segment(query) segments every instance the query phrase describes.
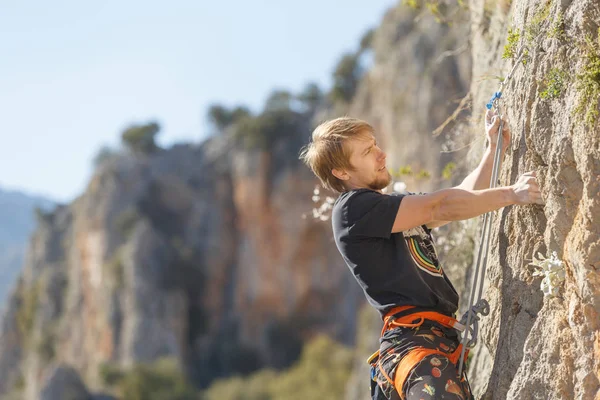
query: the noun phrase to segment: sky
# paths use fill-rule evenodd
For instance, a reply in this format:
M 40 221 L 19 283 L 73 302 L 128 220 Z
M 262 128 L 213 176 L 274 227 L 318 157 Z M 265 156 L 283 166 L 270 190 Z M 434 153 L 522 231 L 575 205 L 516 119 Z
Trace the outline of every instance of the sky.
M 282 89 L 298 92 L 309 82 L 316 82 L 324 89 L 330 88 L 333 69 L 343 54 L 357 49 L 361 38 L 367 30 L 378 25 L 387 9 L 396 4 L 397 0 L 253 0 L 216 0 L 126 1 L 106 0 L 99 2 L 57 0 L 49 2 L 0 1 L 0 188 L 45 196 L 60 202 L 70 202 L 84 191 L 93 171 L 92 160 L 102 146 L 119 147 L 120 133 L 131 124 L 157 121 L 162 128 L 157 141 L 166 147 L 179 142 L 200 143 L 207 135 L 206 111 L 211 104 L 245 105 L 258 112 L 271 90 Z

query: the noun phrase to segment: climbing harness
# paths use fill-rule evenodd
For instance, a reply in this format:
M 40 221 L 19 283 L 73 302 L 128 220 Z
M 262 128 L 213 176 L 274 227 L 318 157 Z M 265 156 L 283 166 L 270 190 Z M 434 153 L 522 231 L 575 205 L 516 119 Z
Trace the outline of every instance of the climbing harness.
M 437 329 L 436 326 L 443 327 L 449 330 L 456 331 L 454 339 L 450 339 L 438 329 L 436 336 L 443 336 L 450 341 L 456 341 L 456 346 L 441 344 L 435 348 L 429 348 L 416 345 L 406 350 L 402 357 L 398 358 L 396 346 L 403 346 L 398 342 L 392 341 L 389 347 L 381 348 L 369 357 L 367 361 L 371 367 L 371 395 L 373 400 L 404 400 L 405 396 L 402 390 L 411 373 L 424 358 L 431 355 L 436 355 L 447 359 L 456 368 L 463 346 L 457 341 L 458 333 L 466 328 L 457 320 L 452 317 L 438 312 L 429 308 L 410 306 L 399 306 L 392 309 L 384 316 L 384 322 L 381 333 L 382 340 L 386 337 L 386 333 L 399 327 L 419 330 L 420 327 L 426 329 Z M 378 383 L 381 379 L 383 386 L 378 388 Z M 395 365 L 390 370 L 389 362 Z M 460 382 L 466 382 L 466 375 Z M 422 334 L 415 337 L 424 336 Z
M 487 263 L 490 240 L 491 220 L 491 212 L 487 212 L 483 218 L 483 225 L 475 270 L 472 281 L 468 308 L 459 322 L 467 328 L 462 333 L 461 343 L 462 347 L 459 363 L 458 376 L 461 377 L 465 355 L 465 351 L 472 348 L 476 345 L 478 338 L 478 332 L 480 316 L 478 315 L 487 316 L 490 310 L 488 301 L 482 299 L 483 285 Z M 520 52 L 520 55 L 507 77 L 502 81 L 499 89 L 492 97 L 485 107 L 489 110 L 494 108 L 500 118 L 498 141 L 495 152 L 490 185 L 490 188 L 495 188 L 498 180 L 498 176 L 501 163 L 501 157 L 503 142 L 503 122 L 499 103 L 505 83 L 511 78 L 513 73 L 528 50 L 527 46 L 523 46 Z

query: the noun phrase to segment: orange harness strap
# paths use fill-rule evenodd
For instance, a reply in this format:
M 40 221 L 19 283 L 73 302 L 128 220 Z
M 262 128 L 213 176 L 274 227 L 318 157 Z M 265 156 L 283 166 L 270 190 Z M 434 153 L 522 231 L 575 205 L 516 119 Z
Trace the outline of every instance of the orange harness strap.
M 460 344 L 451 355 L 438 350 L 423 348 L 417 348 L 410 351 L 400 362 L 396 368 L 396 371 L 394 379 L 394 386 L 401 399 L 404 400 L 403 386 L 407 379 L 410 373 L 423 358 L 433 354 L 437 354 L 441 356 L 446 357 L 450 360 L 450 362 L 456 365 L 460 356 L 462 348 L 462 344 Z M 464 356 L 467 357 L 469 350 L 468 348 Z
M 384 336 L 383 335 L 387 329 L 388 331 L 389 325 L 388 327 L 391 318 L 392 320 L 393 315 L 406 310 L 416 307 L 412 306 L 400 306 L 392 309 L 384 316 L 384 322 L 380 336 Z
M 389 329 L 394 326 L 399 326 L 412 328 L 420 326 L 426 319 L 435 321 L 449 328 L 456 329 L 463 332 L 465 328 L 458 320 L 440 313 L 432 311 L 427 311 L 417 312 L 398 318 L 393 318 L 395 314 L 416 307 L 414 306 L 400 306 L 389 311 L 384 318 L 384 322 L 381 333 L 381 337 Z M 417 319 L 420 319 L 416 322 L 413 322 Z
M 409 327 L 411 328 L 421 326 L 425 320 L 432 320 L 438 322 L 444 326 L 462 331 L 466 328 L 455 319 L 446 315 L 432 311 L 425 311 L 412 313 L 398 318 L 394 318 L 395 314 L 414 308 L 416 306 L 402 306 L 391 309 L 385 316 L 381 336 L 388 330 L 396 326 Z M 401 399 L 404 400 L 403 387 L 410 373 L 422 359 L 430 355 L 435 354 L 448 358 L 455 366 L 460 356 L 463 347 L 460 343 L 452 354 L 445 353 L 439 350 L 424 348 L 416 348 L 410 351 L 399 363 L 396 368 L 393 385 L 400 396 Z M 391 378 L 384 373 L 384 375 L 390 384 L 392 384 Z M 466 349 L 465 357 L 468 355 L 469 349 Z

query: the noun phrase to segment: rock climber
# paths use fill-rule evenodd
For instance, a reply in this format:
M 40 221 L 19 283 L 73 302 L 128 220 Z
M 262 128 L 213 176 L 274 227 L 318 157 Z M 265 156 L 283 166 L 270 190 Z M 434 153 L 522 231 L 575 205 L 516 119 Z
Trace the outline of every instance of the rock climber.
M 485 129 L 488 145 L 478 166 L 457 186 L 428 193 L 383 193 L 391 182 L 385 153 L 378 144 L 376 132 L 369 123 L 355 118 L 343 117 L 323 122 L 312 132 L 312 140 L 302 149 L 300 157 L 319 179 L 324 187 L 339 193 L 332 210 L 331 219 L 336 246 L 364 293 L 369 304 L 378 310 L 383 320 L 379 351 L 371 357 L 371 396 L 375 399 L 473 399 L 465 371 L 458 377 L 458 360 L 462 347 L 455 322 L 459 296 L 439 262 L 430 231 L 452 221 L 466 220 L 511 205 L 543 204 L 535 172 L 524 173 L 513 185 L 489 188 L 494 155 L 498 142 L 501 116 L 489 109 L 485 116 Z M 504 119 L 502 156 L 510 144 L 510 129 Z

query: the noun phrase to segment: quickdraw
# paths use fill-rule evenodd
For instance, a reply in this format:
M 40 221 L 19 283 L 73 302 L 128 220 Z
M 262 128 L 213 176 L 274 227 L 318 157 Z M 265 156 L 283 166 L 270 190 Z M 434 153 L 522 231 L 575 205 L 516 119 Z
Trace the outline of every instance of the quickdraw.
M 464 363 L 465 351 L 472 348 L 477 344 L 479 323 L 480 318 L 478 314 L 486 317 L 489 313 L 490 309 L 489 304 L 482 296 L 490 239 L 491 222 L 492 214 L 489 212 L 483 216 L 483 226 L 477 260 L 472 282 L 469 301 L 469 306 L 459 322 L 467 327 L 462 333 L 461 341 L 462 349 L 459 361 L 458 377 L 462 376 L 462 371 Z M 490 185 L 490 188 L 496 188 L 501 161 L 503 142 L 503 121 L 499 102 L 502 96 L 502 90 L 507 81 L 511 79 L 513 73 L 523 57 L 530 50 L 524 45 L 515 64 L 506 78 L 502 81 L 499 89 L 492 97 L 486 105 L 487 110 L 494 108 L 500 118 L 498 141 L 495 152 Z

